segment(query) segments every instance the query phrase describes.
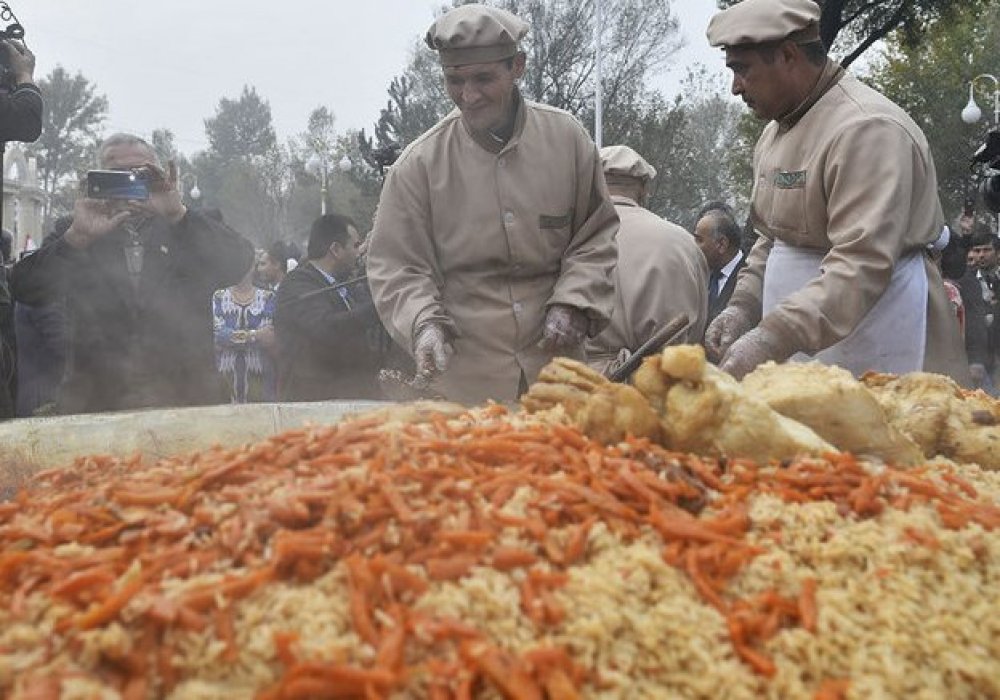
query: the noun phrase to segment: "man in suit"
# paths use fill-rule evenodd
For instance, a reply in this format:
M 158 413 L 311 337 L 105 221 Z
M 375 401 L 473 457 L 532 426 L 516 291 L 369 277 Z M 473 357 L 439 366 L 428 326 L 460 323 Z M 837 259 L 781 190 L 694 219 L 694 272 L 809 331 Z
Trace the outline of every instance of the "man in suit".
M 320 216 L 312 225 L 307 248 L 308 261 L 288 273 L 278 289 L 275 316 L 279 356 L 279 398 L 292 401 L 314 401 L 334 399 L 380 399 L 376 375 L 383 359 L 379 348 L 382 332 L 365 282 L 340 286 L 356 277 L 361 239 L 353 222 L 349 218 L 335 214 Z
M 704 255 L 710 271 L 708 286 L 708 319 L 709 323 L 725 308 L 734 290 L 739 272 L 745 265 L 745 257 L 741 249 L 742 232 L 730 207 L 721 202 L 712 202 L 703 207 L 699 214 L 694 233 L 695 240 Z

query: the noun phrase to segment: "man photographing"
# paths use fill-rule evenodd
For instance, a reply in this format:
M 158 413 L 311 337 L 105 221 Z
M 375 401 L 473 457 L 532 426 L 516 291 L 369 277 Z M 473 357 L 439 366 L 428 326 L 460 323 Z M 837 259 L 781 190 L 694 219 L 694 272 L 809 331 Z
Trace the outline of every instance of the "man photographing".
M 2 156 L 6 141 L 32 142 L 41 134 L 43 105 L 41 93 L 33 81 L 35 57 L 20 40 L 0 38 L 0 61 L 3 65 L 4 74 L 0 86 L 0 171 L 2 171 Z M 8 289 L 6 268 L 0 270 L 0 420 L 12 418 L 14 414 L 13 378 L 14 372 L 13 304 Z M 2 178 L 0 178 L 0 221 L 2 221 Z
M 174 163 L 161 164 L 151 144 L 133 135 L 120 133 L 107 138 L 97 151 L 102 170 L 141 174 L 149 193 L 142 201 L 102 199 L 89 194 L 76 199 L 71 226 L 60 240 L 23 259 L 13 270 L 12 284 L 15 300 L 35 306 L 66 296 L 71 329 L 69 365 L 57 402 L 58 412 L 69 413 L 196 405 L 217 402 L 211 311 L 212 292 L 236 284 L 253 263 L 253 247 L 239 234 L 202 212 L 187 209 L 181 202 Z

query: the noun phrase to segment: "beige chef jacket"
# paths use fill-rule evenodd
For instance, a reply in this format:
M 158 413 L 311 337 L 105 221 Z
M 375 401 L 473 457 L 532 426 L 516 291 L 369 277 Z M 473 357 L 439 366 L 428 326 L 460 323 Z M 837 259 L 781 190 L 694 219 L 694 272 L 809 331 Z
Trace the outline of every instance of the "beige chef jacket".
M 590 336 L 607 325 L 613 302 L 612 272 L 616 259 L 615 236 L 619 223 L 604 180 L 597 149 L 584 128 L 568 113 L 521 99 L 512 136 L 505 146 L 475 140 L 456 109 L 406 149 L 386 177 L 371 237 L 368 259 L 369 281 L 378 312 L 395 341 L 411 352 L 415 328 L 429 319 L 443 322 L 454 334 L 455 353 L 446 372 L 435 381 L 434 389 L 451 400 L 473 403 L 488 399 L 515 400 L 523 377 L 530 384 L 552 356 L 538 348 L 547 307 L 558 302 L 582 309 L 590 320 Z
M 938 237 L 944 224 L 933 161 L 924 134 L 903 110 L 829 61 L 815 89 L 806 101 L 791 115 L 766 127 L 755 149 L 751 218 L 761 235 L 752 250 L 729 303 L 759 316 L 761 312 L 763 274 L 774 239 L 793 246 L 825 252 L 819 276 L 784 301 L 761 321 L 761 325 L 793 343 L 798 350 L 812 354 L 846 338 L 884 293 L 896 262 L 908 254 L 921 253 Z M 958 327 L 936 266 L 925 256 L 924 263 L 928 279 L 927 322 L 924 370 L 948 374 L 962 382 L 968 379 L 968 368 Z
M 690 233 L 640 206 L 633 200 L 624 196 L 612 195 L 621 222 L 617 237 L 618 251 L 618 264 L 615 270 L 615 304 L 610 325 L 587 344 L 587 364 L 604 373 L 623 347 L 635 351 L 665 324 L 680 314 L 686 315 L 689 320 L 678 342 L 697 344 L 701 342 L 707 318 L 709 272 L 705 258 Z

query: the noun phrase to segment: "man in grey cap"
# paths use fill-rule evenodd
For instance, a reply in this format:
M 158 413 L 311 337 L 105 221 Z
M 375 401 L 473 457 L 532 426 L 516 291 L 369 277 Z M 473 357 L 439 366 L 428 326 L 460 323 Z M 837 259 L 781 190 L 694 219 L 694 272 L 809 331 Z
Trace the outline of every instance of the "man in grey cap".
M 393 339 L 413 354 L 419 374 L 434 381 L 432 389 L 451 400 L 473 403 L 489 399 L 513 401 L 555 354 L 583 357 L 583 342 L 607 325 L 613 299 L 611 276 L 616 257 L 614 238 L 619 222 L 601 173 L 597 149 L 584 128 L 568 113 L 524 100 L 516 87 L 527 61 L 517 45 L 529 28 L 519 17 L 499 9 L 473 4 L 454 8 L 434 22 L 425 36 L 429 46 L 438 52 L 448 92 L 457 108 L 405 149 L 385 180 L 368 252 L 368 278 L 378 311 Z
M 615 269 L 615 304 L 610 325 L 587 344 L 587 363 L 599 371 L 608 373 L 654 335 L 665 324 L 683 313 L 689 320 L 677 342 L 700 343 L 705 328 L 708 303 L 708 267 L 705 259 L 692 236 L 680 226 L 667 221 L 645 208 L 650 184 L 657 172 L 639 153 L 627 146 L 615 145 L 602 148 L 600 154 L 606 181 L 621 222 L 617 238 L 618 264 Z
M 959 330 L 938 271 L 925 253 L 945 227 L 932 156 L 922 131 L 897 105 L 851 76 L 828 58 L 818 34 L 820 7 L 810 0 L 745 0 L 714 16 L 707 31 L 711 45 L 722 47 L 733 76 L 732 93 L 741 97 L 757 116 L 770 121 L 755 148 L 751 220 L 760 234 L 727 308 L 708 326 L 705 345 L 726 370 L 739 378 L 766 360 L 811 359 L 844 367 L 857 374 L 870 370 L 897 373 L 927 369 L 967 382 L 968 370 Z

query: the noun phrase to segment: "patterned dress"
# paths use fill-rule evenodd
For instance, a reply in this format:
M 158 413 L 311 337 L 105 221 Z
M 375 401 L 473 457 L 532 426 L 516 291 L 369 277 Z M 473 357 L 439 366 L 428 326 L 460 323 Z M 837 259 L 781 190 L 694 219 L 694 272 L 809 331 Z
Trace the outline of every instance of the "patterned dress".
M 276 395 L 274 384 L 275 373 L 272 358 L 254 341 L 253 332 L 273 326 L 274 292 L 255 288 L 253 299 L 247 304 L 239 304 L 233 297 L 232 288 L 215 291 L 212 301 L 217 368 L 227 388 L 231 403 L 243 403 L 261 401 L 273 401 Z

